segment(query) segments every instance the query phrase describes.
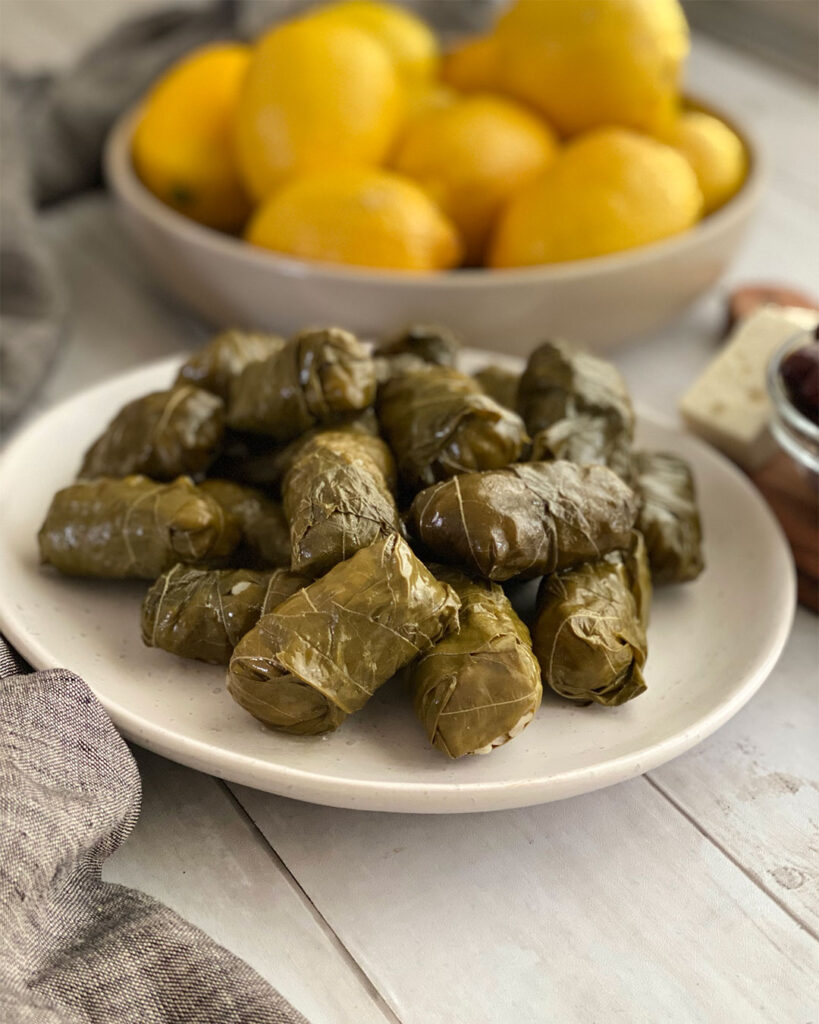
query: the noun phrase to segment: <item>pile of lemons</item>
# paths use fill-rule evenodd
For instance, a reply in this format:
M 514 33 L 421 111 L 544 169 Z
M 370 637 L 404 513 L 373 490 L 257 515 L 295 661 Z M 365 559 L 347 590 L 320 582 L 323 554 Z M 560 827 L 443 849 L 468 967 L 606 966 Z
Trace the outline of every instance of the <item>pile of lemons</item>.
M 680 80 L 689 45 L 688 29 L 678 0 L 517 0 L 500 15 L 490 34 L 468 39 L 444 56 L 431 29 L 407 9 L 373 0 L 346 0 L 276 25 L 252 45 L 218 44 L 195 51 L 169 70 L 145 97 L 133 140 L 134 165 L 146 186 L 168 205 L 211 228 L 241 233 L 248 242 L 301 259 L 424 272 L 466 266 L 510 267 L 582 259 L 643 245 L 682 232 L 727 201 L 739 189 L 748 168 L 743 143 L 728 126 L 705 112 L 689 109 L 680 96 Z

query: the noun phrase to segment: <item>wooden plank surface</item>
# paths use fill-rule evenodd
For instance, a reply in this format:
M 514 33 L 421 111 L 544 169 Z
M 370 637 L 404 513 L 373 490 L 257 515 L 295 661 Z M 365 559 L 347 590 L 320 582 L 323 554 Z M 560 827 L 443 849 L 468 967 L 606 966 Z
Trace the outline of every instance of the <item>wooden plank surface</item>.
M 363 974 L 221 782 L 143 751 L 135 750 L 143 785 L 143 808 L 133 835 L 105 864 L 104 880 L 135 887 L 161 900 L 252 965 L 315 1024 L 384 1024 L 394 1019 Z
M 457 816 L 405 816 L 324 809 L 234 786 L 238 798 L 404 1024 L 518 1024 L 553 1021 L 689 1024 L 694 1021 L 769 1024 L 773 1021 L 809 1021 L 815 1009 L 816 942 L 643 778 L 594 794 L 526 810 Z
M 805 610 L 799 610 L 796 629 L 776 669 L 751 704 L 713 738 L 684 756 L 650 773 L 651 782 L 758 885 L 815 937 L 819 938 L 819 696 L 819 639 L 816 616 Z

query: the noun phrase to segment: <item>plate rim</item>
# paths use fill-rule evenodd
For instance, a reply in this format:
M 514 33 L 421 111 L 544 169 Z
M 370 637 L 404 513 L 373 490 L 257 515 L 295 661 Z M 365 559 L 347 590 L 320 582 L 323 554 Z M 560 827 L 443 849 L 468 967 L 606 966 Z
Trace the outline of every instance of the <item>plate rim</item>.
M 698 449 L 698 455 L 729 475 L 759 507 L 781 555 L 783 601 L 778 604 L 777 619 L 768 651 L 732 694 L 691 725 L 639 750 L 555 774 L 514 780 L 479 782 L 403 782 L 398 780 L 344 779 L 217 747 L 149 721 L 103 695 L 87 683 L 122 735 L 127 739 L 173 761 L 235 783 L 303 801 L 335 807 L 403 813 L 464 813 L 518 808 L 568 798 L 621 782 L 647 772 L 687 751 L 723 726 L 752 698 L 773 670 L 789 637 L 796 609 L 796 579 L 793 561 L 782 530 L 773 513 L 744 474 L 734 464 L 669 418 L 637 405 L 638 419 L 682 435 Z M 0 454 L 0 484 L 18 449 L 74 406 L 88 405 L 95 394 L 144 374 L 148 376 L 178 366 L 184 355 L 176 354 L 115 374 L 63 399 L 38 415 L 11 437 Z M 40 642 L 28 635 L 14 613 L 13 602 L 0 593 L 0 631 L 36 670 L 60 668 Z M 465 349 L 465 353 L 491 361 L 494 353 Z

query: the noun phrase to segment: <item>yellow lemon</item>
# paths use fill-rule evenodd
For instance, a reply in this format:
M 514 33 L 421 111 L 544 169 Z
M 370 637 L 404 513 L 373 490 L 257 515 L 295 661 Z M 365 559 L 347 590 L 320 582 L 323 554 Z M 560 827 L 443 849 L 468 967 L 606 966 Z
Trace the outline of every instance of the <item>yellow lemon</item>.
M 382 169 L 351 169 L 314 173 L 291 181 L 258 208 L 247 228 L 246 239 L 252 243 L 299 258 L 372 267 L 412 270 L 438 270 L 454 266 L 460 261 L 461 245 L 455 228 L 424 192 L 412 182 Z
M 438 45 L 435 35 L 427 24 L 409 11 L 398 6 L 373 0 L 347 0 L 309 13 L 310 18 L 318 17 L 330 19 L 336 22 L 353 26 L 369 33 L 383 45 L 390 55 L 404 84 L 411 89 L 429 82 L 436 76 L 440 57 Z
M 604 125 L 620 125 L 646 131 L 660 131 L 672 121 L 681 69 L 689 48 L 688 28 L 678 0 L 518 0 L 499 20 L 494 32 L 499 46 L 498 68 L 505 90 L 533 104 L 566 136 Z
M 405 118 L 405 125 L 432 111 L 448 107 L 458 101 L 459 95 L 445 84 L 435 81 L 424 87 L 413 91 L 407 98 Z
M 441 78 L 445 83 L 462 92 L 491 91 L 498 86 L 497 58 L 497 45 L 493 35 L 471 37 L 455 47 L 444 56 L 441 69 Z
M 558 262 L 602 255 L 657 241 L 692 227 L 702 212 L 703 198 L 692 167 L 677 150 L 654 139 L 623 129 L 597 129 L 569 144 L 544 174 L 513 198 L 499 220 L 491 248 L 490 261 L 495 268 Z
M 738 191 L 747 173 L 747 156 L 742 141 L 727 125 L 715 117 L 699 111 L 690 111 L 682 113 L 669 140 L 686 158 L 693 168 L 699 182 L 705 200 L 705 213 L 710 213 L 722 205 Z
M 240 89 L 250 58 L 250 49 L 240 44 L 212 45 L 196 51 L 173 66 L 153 87 L 145 100 L 133 138 L 132 151 L 136 170 L 145 185 L 161 200 L 191 218 L 218 229 L 233 230 L 241 226 L 250 211 L 250 204 L 241 183 L 232 147 L 232 127 Z
M 283 24 L 266 34 L 256 45 L 239 100 L 236 124 L 236 147 L 239 165 L 247 188 L 257 200 L 266 197 L 291 176 L 315 170 L 378 164 L 384 159 L 398 127 L 403 107 L 400 88 L 393 63 L 384 47 L 365 31 L 318 17 Z
M 546 168 L 554 157 L 556 148 L 552 132 L 538 117 L 509 100 L 487 94 L 466 97 L 440 109 L 431 111 L 409 124 L 398 145 L 391 164 L 401 173 L 417 181 L 456 225 L 465 241 L 468 262 L 478 262 L 494 220 L 500 208 L 512 195 Z

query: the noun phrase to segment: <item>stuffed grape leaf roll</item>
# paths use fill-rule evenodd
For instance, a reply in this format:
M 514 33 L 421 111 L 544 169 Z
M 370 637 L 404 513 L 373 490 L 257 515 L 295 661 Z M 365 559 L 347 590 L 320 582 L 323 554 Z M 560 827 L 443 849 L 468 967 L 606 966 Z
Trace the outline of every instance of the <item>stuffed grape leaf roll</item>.
M 228 669 L 228 690 L 237 702 L 258 719 L 272 727 L 296 734 L 317 734 L 337 728 L 347 716 L 363 707 L 376 690 L 398 671 L 437 642 L 450 628 L 457 628 L 459 600 L 451 587 L 436 580 L 401 537 L 394 534 L 362 549 L 265 616 L 237 645 Z
M 135 578 L 154 579 L 178 563 L 224 564 L 241 538 L 239 526 L 219 504 L 183 476 L 168 484 L 157 483 L 142 476 L 131 476 L 122 479 L 102 478 L 78 481 L 56 493 L 38 535 L 41 561 L 68 575 L 108 578 Z
M 394 377 L 399 377 L 411 372 L 424 369 L 428 364 L 418 357 L 408 353 L 386 356 L 375 353 L 373 358 L 378 388 L 380 388 Z
M 299 449 L 318 433 L 327 429 L 378 436 L 379 427 L 374 409 L 370 408 L 343 417 L 329 426 L 321 425 L 312 428 L 292 441 L 281 443 L 265 435 L 226 431 L 220 455 L 210 468 L 209 473 L 215 477 L 232 479 L 252 486 L 278 490 L 287 471 Z
M 250 569 L 218 570 L 197 568 L 179 563 L 158 578 L 143 600 L 141 620 L 142 640 L 148 646 L 157 647 L 181 657 L 227 665 L 235 645 L 258 621 L 261 616 L 273 609 L 310 581 L 285 569 L 258 571 Z
M 344 415 L 370 406 L 374 400 L 376 384 L 373 361 L 364 346 L 350 333 L 337 328 L 303 331 L 263 362 L 250 364 L 232 384 L 228 406 L 228 424 L 232 429 L 268 435 L 280 441 L 291 440 L 317 424 L 331 422 Z
M 273 355 L 284 346 L 285 340 L 277 335 L 237 329 L 224 330 L 187 359 L 179 371 L 176 385 L 191 384 L 217 395 L 227 402 L 232 383 L 250 363 L 260 362 Z
M 413 325 L 401 334 L 376 348 L 373 353 L 376 375 L 380 386 L 390 379 L 422 368 L 426 365 L 455 366 L 460 345 L 455 336 L 445 328 L 425 325 Z
M 465 474 L 437 484 L 417 494 L 408 515 L 414 536 L 439 560 L 460 565 L 467 570 L 496 581 L 535 577 L 603 554 L 627 544 L 637 513 L 637 499 L 629 487 L 606 466 L 582 466 L 560 460 L 552 462 L 524 463 L 489 472 Z
M 532 634 L 534 650 L 541 666 L 544 683 L 561 696 L 583 705 L 594 702 L 608 706 L 617 706 L 643 693 L 646 688 L 643 671 L 647 655 L 646 631 L 651 593 L 651 582 L 643 537 L 635 530 L 629 549 L 610 553 L 603 557 L 556 573 L 543 579 L 539 592 Z
M 559 340 L 544 343 L 531 354 L 520 382 L 518 393 L 518 409 L 533 439 L 533 459 L 538 461 L 550 458 L 565 459 L 582 464 L 605 464 L 627 480 L 630 468 L 630 452 L 634 431 L 634 412 L 625 382 L 617 369 L 610 363 Z
M 379 390 L 377 413 L 382 429 L 396 457 L 400 477 L 405 486 L 415 490 L 460 473 L 501 467 L 515 461 L 523 450 L 527 437 L 523 423 L 517 414 L 504 408 L 484 393 L 474 379 L 452 368 L 430 366 L 389 379 Z
M 684 460 L 672 454 L 648 452 L 639 452 L 634 455 L 635 490 L 640 501 L 640 508 L 637 524 L 645 538 L 652 577 L 655 583 L 676 583 L 694 580 L 703 571 L 702 534 L 694 481 L 690 468 Z
M 414 324 L 397 336 L 376 349 L 375 356 L 391 357 L 406 355 L 415 357 L 425 363 L 434 365 L 454 367 L 461 345 L 454 333 L 444 327 L 436 325 Z
M 85 454 L 79 474 L 79 478 L 118 477 L 141 474 L 156 480 L 171 480 L 181 475 L 195 475 L 205 471 L 216 455 L 224 433 L 224 404 L 220 398 L 194 386 L 184 385 L 167 391 L 155 392 L 134 400 L 124 406 Z
M 392 492 L 395 482 L 395 469 L 392 455 L 387 445 L 379 438 L 366 435 L 322 430 L 299 450 L 284 480 L 282 489 L 285 514 L 290 525 L 291 568 L 316 577 L 380 538 L 399 531 L 398 513 Z
M 232 564 L 242 567 L 290 566 L 290 538 L 288 525 L 281 504 L 269 498 L 258 490 L 224 479 L 208 479 L 199 484 L 200 490 L 217 501 L 229 516 L 237 521 L 243 538 L 231 557 Z
M 489 365 L 474 374 L 474 378 L 484 392 L 502 406 L 513 411 L 517 411 L 517 395 L 521 375 L 498 365 Z
M 518 735 L 532 719 L 541 702 L 542 690 L 539 664 L 533 653 L 528 629 L 514 611 L 502 588 L 497 584 L 471 578 L 456 569 L 435 566 L 435 577 L 453 587 L 460 600 L 459 630 L 448 634 L 410 666 L 407 672 L 416 712 L 434 746 L 452 758 L 474 753 L 487 753 Z

